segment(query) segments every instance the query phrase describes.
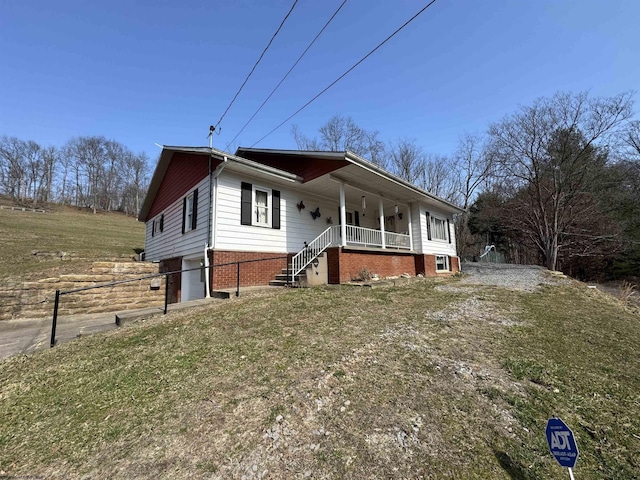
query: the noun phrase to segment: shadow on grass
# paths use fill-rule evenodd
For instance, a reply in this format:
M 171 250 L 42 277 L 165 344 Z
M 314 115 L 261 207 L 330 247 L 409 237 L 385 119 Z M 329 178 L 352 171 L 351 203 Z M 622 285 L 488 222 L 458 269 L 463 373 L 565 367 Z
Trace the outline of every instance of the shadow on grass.
M 529 480 L 535 478 L 527 468 L 519 462 L 511 458 L 507 452 L 497 450 L 494 447 L 493 452 L 502 467 L 509 475 L 511 479 L 518 480 Z

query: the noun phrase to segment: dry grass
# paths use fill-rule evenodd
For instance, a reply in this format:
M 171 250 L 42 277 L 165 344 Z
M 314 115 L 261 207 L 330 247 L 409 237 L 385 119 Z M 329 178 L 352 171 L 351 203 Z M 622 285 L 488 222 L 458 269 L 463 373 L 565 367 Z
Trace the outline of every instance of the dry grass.
M 120 213 L 96 214 L 68 207 L 57 207 L 55 211 L 40 213 L 5 210 L 0 211 L 0 281 L 28 279 L 36 275 L 40 278 L 62 272 L 79 272 L 92 262 L 105 258 L 121 257 L 129 258 L 135 254 L 135 250 L 144 248 L 144 224 Z M 67 253 L 63 260 L 59 257 L 58 252 Z
M 624 281 L 619 288 L 619 296 L 620 300 L 627 302 L 632 302 L 638 295 L 637 289 L 637 285 L 634 284 L 627 281 Z
M 640 317 L 610 297 L 578 286 L 546 287 L 533 293 L 458 284 L 455 279 L 440 284 L 425 280 L 408 286 L 371 289 L 350 287 L 291 290 L 268 296 L 248 298 L 150 320 L 121 330 L 82 339 L 30 357 L 15 357 L 0 364 L 0 469 L 11 475 L 38 475 L 49 478 L 559 478 L 564 474 L 545 448 L 544 425 L 548 417 L 557 413 L 574 428 L 582 452 L 575 471 L 578 479 L 636 478 L 640 470 L 640 367 L 636 360 L 640 345 Z

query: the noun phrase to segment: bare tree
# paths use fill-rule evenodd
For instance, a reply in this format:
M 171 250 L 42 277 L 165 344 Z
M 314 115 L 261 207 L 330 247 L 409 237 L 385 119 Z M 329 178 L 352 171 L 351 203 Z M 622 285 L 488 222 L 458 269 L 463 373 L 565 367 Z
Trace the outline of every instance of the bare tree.
M 636 120 L 637 121 L 630 122 L 627 129 L 623 135 L 623 140 L 627 147 L 628 156 L 636 160 L 640 160 L 640 121 Z
M 352 118 L 335 115 L 319 128 L 320 138 L 309 138 L 302 134 L 296 125 L 292 125 L 292 133 L 299 149 L 315 151 L 350 151 L 364 158 L 381 167 L 385 168 L 385 144 L 379 140 L 377 131 L 368 131 L 356 125 Z
M 444 155 L 434 154 L 425 154 L 424 159 L 423 169 L 420 180 L 416 183 L 429 192 L 439 197 L 447 200 L 456 203 L 458 199 L 458 184 L 457 173 L 450 158 Z
M 390 149 L 389 154 L 391 171 L 403 179 L 411 183 L 424 187 L 426 182 L 425 174 L 426 156 L 421 147 L 417 145 L 415 139 L 409 139 L 405 138 L 397 141 Z
M 489 130 L 491 145 L 497 164 L 497 173 L 512 193 L 512 218 L 517 221 L 522 232 L 538 249 L 547 268 L 556 270 L 559 250 L 569 248 L 577 236 L 590 236 L 591 245 L 601 237 L 600 232 L 589 231 L 593 226 L 586 223 L 581 225 L 579 220 L 588 218 L 596 213 L 592 195 L 594 182 L 597 178 L 598 167 L 605 163 L 608 143 L 631 116 L 632 100 L 630 92 L 607 98 L 589 98 L 587 94 L 559 93 L 550 98 L 541 98 L 529 107 L 522 107 L 518 112 L 491 126 Z
M 0 140 L 0 180 L 3 182 L 1 186 L 4 193 L 15 199 L 24 199 L 26 192 L 26 177 L 27 173 L 26 156 L 26 143 L 16 137 L 11 137 L 3 136 Z

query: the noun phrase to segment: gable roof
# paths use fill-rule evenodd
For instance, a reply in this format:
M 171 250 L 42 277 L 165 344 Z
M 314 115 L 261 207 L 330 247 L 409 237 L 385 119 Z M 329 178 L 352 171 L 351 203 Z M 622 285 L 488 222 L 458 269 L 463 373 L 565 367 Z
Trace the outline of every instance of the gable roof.
M 335 152 L 242 148 L 238 148 L 235 155 L 227 152 L 207 147 L 163 146 L 146 195 L 138 217 L 139 221 L 147 221 L 169 166 L 174 158 L 197 157 L 208 164 L 207 170 L 211 173 L 218 164 L 226 161 L 227 167 L 242 173 L 269 175 L 283 181 L 305 184 L 308 189 L 320 195 L 336 194 L 340 183 L 401 203 L 420 201 L 436 206 L 450 213 L 462 213 L 463 209 L 412 184 L 349 151 Z
M 428 192 L 349 151 L 332 152 L 328 151 L 311 151 L 245 148 L 241 147 L 236 151 L 236 155 L 262 162 L 274 163 L 280 158 L 287 160 L 280 162 L 279 167 L 291 170 L 302 167 L 286 166 L 293 165 L 301 160 L 332 162 L 335 167 L 324 173 L 330 173 L 330 178 L 368 192 L 394 199 L 401 203 L 408 201 L 424 201 L 431 204 L 436 204 L 443 209 L 451 213 L 463 213 L 464 209 L 448 201 Z M 309 178 L 305 178 L 305 182 L 314 180 L 320 176 L 314 176 Z

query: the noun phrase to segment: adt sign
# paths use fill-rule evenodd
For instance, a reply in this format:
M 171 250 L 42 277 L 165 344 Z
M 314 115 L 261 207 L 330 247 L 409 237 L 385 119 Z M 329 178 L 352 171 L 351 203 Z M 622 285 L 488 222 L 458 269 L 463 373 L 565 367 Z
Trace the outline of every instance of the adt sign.
M 563 467 L 573 468 L 577 460 L 579 454 L 577 445 L 575 441 L 573 433 L 569 427 L 559 418 L 552 418 L 548 420 L 546 428 L 546 435 L 550 452 L 555 457 L 559 464 Z

